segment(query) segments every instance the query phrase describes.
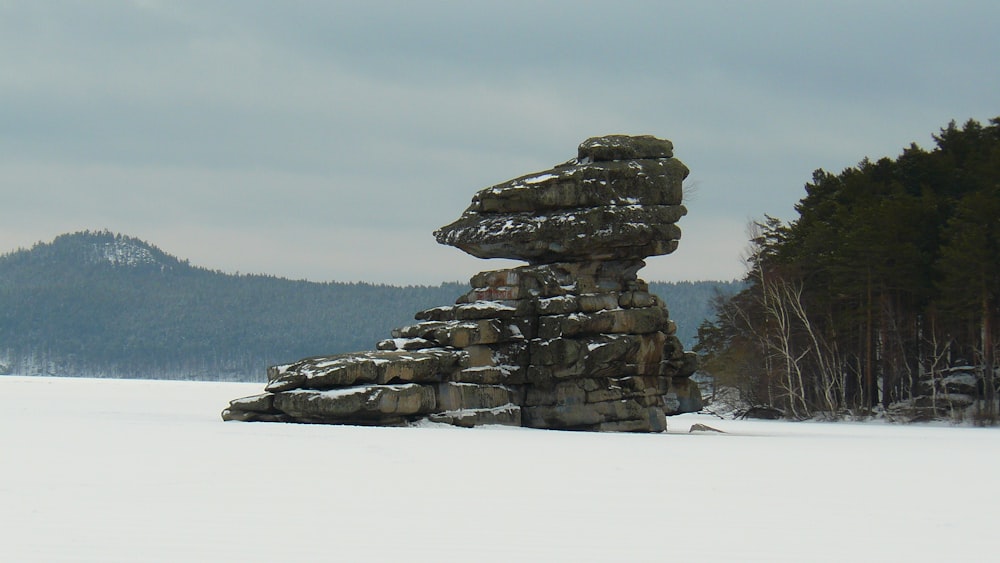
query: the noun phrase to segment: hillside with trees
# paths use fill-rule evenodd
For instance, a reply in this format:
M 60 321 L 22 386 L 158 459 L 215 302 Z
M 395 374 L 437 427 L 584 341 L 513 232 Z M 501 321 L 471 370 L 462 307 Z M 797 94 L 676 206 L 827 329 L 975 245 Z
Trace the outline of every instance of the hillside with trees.
M 700 326 L 698 350 L 703 356 L 703 367 L 722 384 L 738 389 L 742 400 L 751 406 L 776 408 L 790 418 L 882 413 L 892 419 L 971 418 L 988 424 L 997 421 L 997 385 L 1000 372 L 1000 140 L 1000 117 L 985 126 L 971 120 L 960 127 L 953 122 L 934 136 L 935 146 L 931 151 L 912 144 L 895 159 L 864 160 L 838 174 L 817 170 L 796 208 L 799 218 L 787 223 L 768 217 L 753 224 L 745 290 L 716 304 L 718 319 Z
M 414 311 L 454 298 L 461 285 L 399 287 L 356 283 L 317 283 L 257 275 L 230 275 L 193 266 L 136 239 L 106 232 L 85 232 L 57 237 L 53 242 L 0 257 L 0 360 L 11 373 L 207 379 L 261 378 L 267 365 L 291 361 L 305 356 L 370 348 L 393 327 L 411 317 Z
M 453 302 L 469 289 L 466 283 L 444 283 L 438 286 L 396 286 L 375 284 L 295 281 L 264 275 L 232 275 L 195 267 L 141 240 L 105 231 L 68 234 L 0 257 L 0 373 L 119 377 L 226 380 L 262 380 L 267 366 L 294 361 L 304 357 L 371 349 L 395 327 L 411 324 L 416 311 Z M 671 313 L 691 343 L 695 328 L 711 313 L 710 298 L 717 286 L 723 291 L 732 284 L 709 282 L 653 285 L 671 303 L 679 303 Z

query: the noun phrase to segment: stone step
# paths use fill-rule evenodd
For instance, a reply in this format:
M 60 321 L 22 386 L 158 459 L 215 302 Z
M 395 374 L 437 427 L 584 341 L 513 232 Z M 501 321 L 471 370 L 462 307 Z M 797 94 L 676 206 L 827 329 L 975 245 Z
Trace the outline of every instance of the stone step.
M 462 369 L 452 376 L 453 381 L 461 383 L 516 385 L 524 385 L 527 381 L 527 369 L 521 366 L 511 365 L 496 365 L 494 366 L 484 366 L 470 367 Z
M 291 364 L 269 369 L 269 381 L 264 390 L 271 392 L 278 392 L 293 389 L 305 389 L 324 390 L 369 383 L 382 384 L 400 382 L 442 382 L 458 369 L 466 356 L 462 351 L 438 348 L 410 351 L 386 351 L 364 352 L 310 358 Z
M 645 405 L 660 404 L 644 400 L 649 397 L 658 397 L 671 391 L 672 378 L 656 376 L 626 376 L 622 377 L 585 377 L 556 382 L 552 385 L 526 385 L 524 404 L 528 406 L 550 406 L 558 404 L 573 404 L 598 403 L 628 399 L 637 400 Z
M 657 138 L 651 135 L 623 135 L 617 134 L 589 138 L 581 143 L 578 148 L 578 156 L 577 160 L 598 162 L 631 160 L 636 159 L 664 159 L 673 157 L 673 143 L 669 140 Z
M 392 338 L 379 341 L 376 346 L 376 349 L 382 351 L 408 351 L 425 349 L 439 347 L 438 343 L 421 338 Z
M 435 412 L 437 404 L 434 386 L 411 384 L 394 385 L 368 385 L 325 391 L 297 389 L 276 394 L 274 398 L 274 407 L 300 422 L 323 423 L 353 423 L 366 422 L 382 424 L 399 424 L 409 419 Z
M 431 308 L 415 314 L 415 319 L 422 321 L 456 321 L 490 319 L 508 320 L 515 316 L 521 316 L 532 313 L 531 303 L 525 301 L 489 299 L 491 300 L 478 300 L 471 303 Z
M 394 338 L 420 338 L 434 342 L 443 347 L 465 348 L 476 345 L 482 345 L 525 340 L 534 337 L 534 325 L 532 320 L 527 318 L 517 318 L 507 321 L 496 319 L 488 319 L 457 321 L 428 321 L 395 329 L 391 332 Z
M 669 318 L 666 309 L 655 307 L 604 310 L 593 313 L 577 313 L 562 315 L 541 316 L 538 320 L 537 338 L 550 339 L 573 337 L 579 335 L 616 334 L 642 334 L 661 332 L 672 336 L 676 331 L 676 326 Z

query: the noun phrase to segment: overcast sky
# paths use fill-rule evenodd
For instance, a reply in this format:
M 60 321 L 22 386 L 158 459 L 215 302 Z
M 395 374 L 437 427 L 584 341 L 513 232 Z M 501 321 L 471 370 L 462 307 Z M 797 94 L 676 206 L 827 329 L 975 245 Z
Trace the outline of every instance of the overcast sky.
M 647 280 L 728 279 L 742 276 L 746 223 L 767 214 L 789 220 L 815 168 L 838 172 L 866 157 L 897 156 L 911 141 L 932 148 L 932 135 L 949 122 L 1000 116 L 1000 2 L 925 1 L 514 1 L 130 1 L 0 1 L 0 254 L 72 231 L 106 229 L 142 238 L 198 266 L 319 281 L 364 281 L 409 284 L 461 280 L 514 262 L 476 259 L 435 243 L 431 231 L 456 219 L 479 189 L 574 158 L 577 145 L 588 137 L 612 133 L 651 134 L 674 141 L 676 156 L 691 168 L 683 239 L 675 255 L 651 258 L 640 275 Z

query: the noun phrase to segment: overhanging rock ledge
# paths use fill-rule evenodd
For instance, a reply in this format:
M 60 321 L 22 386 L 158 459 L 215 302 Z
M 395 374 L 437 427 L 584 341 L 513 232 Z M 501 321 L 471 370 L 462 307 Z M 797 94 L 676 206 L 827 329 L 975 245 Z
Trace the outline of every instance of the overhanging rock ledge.
M 479 273 L 470 280 L 471 289 L 453 304 L 415 313 L 416 323 L 396 329 L 372 351 L 311 358 L 269 369 L 264 394 L 233 400 L 222 414 L 224 420 L 380 425 L 405 425 L 424 420 L 467 426 L 498 424 L 569 430 L 660 432 L 666 429 L 666 416 L 702 409 L 699 388 L 688 378 L 697 368 L 697 356 L 683 350 L 664 302 L 636 275 L 646 257 L 674 252 L 681 236 L 676 222 L 687 213 L 682 203 L 682 183 L 689 170 L 673 156 L 673 143 L 650 136 L 613 135 L 588 139 L 579 146 L 577 158 L 549 170 L 530 174 L 479 191 L 459 220 L 434 232 L 437 240 L 481 258 L 511 258 L 529 262 L 525 266 Z

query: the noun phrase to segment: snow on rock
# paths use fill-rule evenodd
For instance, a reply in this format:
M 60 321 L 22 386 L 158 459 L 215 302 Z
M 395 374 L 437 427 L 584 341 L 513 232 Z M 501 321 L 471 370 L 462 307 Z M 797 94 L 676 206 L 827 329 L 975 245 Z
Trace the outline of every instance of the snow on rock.
M 580 145 L 578 159 L 546 171 L 518 178 L 483 190 L 475 195 L 470 206 L 457 221 L 434 232 L 438 242 L 453 246 L 480 258 L 513 258 L 535 263 L 589 259 L 637 259 L 674 252 L 681 232 L 674 225 L 687 211 L 681 204 L 683 181 L 689 170 L 672 155 L 672 143 L 648 136 L 632 137 L 618 135 L 589 139 Z
M 614 136 L 591 138 L 580 145 L 577 159 L 543 172 L 527 175 L 478 192 L 460 219 L 434 233 L 438 240 L 480 257 L 505 257 L 529 261 L 527 266 L 478 273 L 470 281 L 471 289 L 451 306 L 430 308 L 414 315 L 419 322 L 395 329 L 373 351 L 314 358 L 270 369 L 264 395 L 232 401 L 223 414 L 224 420 L 320 422 L 335 424 L 417 424 L 427 420 L 463 426 L 502 424 L 558 429 L 641 432 L 663 432 L 667 416 L 702 409 L 699 387 L 688 380 L 697 365 L 697 356 L 683 350 L 665 306 L 636 275 L 645 257 L 670 253 L 677 247 L 680 231 L 676 224 L 688 211 L 681 203 L 682 182 L 689 170 L 673 156 L 672 142 L 648 137 Z
M 548 173 L 543 173 L 543 174 L 536 176 L 531 177 L 523 180 L 524 184 L 535 184 L 543 182 L 555 178 L 559 178 L 560 176 L 556 174 Z

